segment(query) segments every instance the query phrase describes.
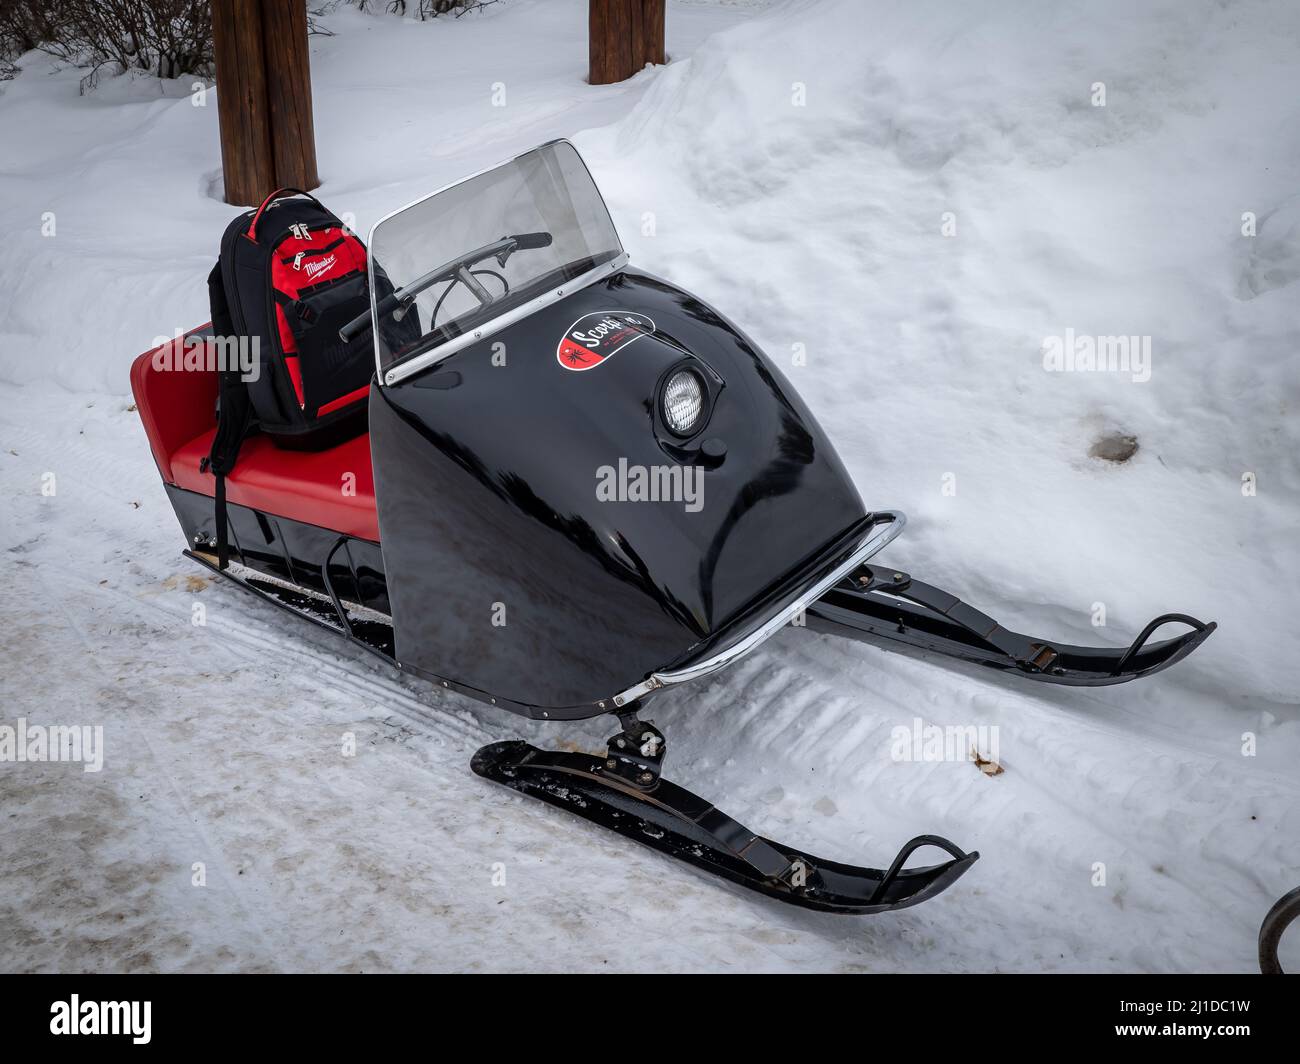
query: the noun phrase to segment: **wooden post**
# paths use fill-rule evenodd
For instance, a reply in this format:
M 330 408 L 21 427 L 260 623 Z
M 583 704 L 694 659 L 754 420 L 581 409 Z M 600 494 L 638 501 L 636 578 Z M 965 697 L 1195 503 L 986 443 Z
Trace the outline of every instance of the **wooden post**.
M 305 5 L 299 0 L 212 0 L 214 52 L 218 84 L 217 92 L 226 202 L 253 207 L 276 188 L 288 186 L 311 190 L 319 184 L 315 153 Z
M 607 84 L 627 79 L 638 72 L 648 63 L 661 64 L 665 63 L 665 0 L 589 0 L 589 84 Z
M 261 0 L 212 0 L 214 56 L 218 79 L 218 107 L 226 203 L 253 205 L 274 188 L 275 178 L 269 121 L 260 17 Z
M 275 167 L 275 184 L 280 187 L 295 187 L 309 192 L 320 184 L 315 151 L 306 3 L 302 0 L 262 0 L 262 24 L 267 77 L 266 81 Z
M 647 64 L 662 65 L 666 64 L 665 45 L 665 14 L 666 0 L 641 0 L 641 45 L 642 49 L 638 64 L 638 70 Z

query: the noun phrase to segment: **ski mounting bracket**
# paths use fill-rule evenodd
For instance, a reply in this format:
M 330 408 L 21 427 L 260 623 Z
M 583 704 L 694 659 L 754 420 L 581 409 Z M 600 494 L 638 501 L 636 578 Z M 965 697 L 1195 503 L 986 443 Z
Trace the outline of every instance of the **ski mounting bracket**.
M 639 720 L 637 713 L 641 705 L 634 700 L 616 714 L 622 730 L 608 739 L 605 769 L 636 789 L 648 792 L 656 787 L 661 777 L 662 763 L 666 754 L 666 738 L 652 723 Z
M 1008 656 L 1022 669 L 1029 672 L 1040 672 L 1049 668 L 1060 656 L 1058 651 L 1050 645 L 1007 630 L 991 617 L 936 586 L 914 578 L 910 574 L 879 566 L 864 564 L 851 578 L 860 592 L 882 591 L 908 600 L 944 617 Z

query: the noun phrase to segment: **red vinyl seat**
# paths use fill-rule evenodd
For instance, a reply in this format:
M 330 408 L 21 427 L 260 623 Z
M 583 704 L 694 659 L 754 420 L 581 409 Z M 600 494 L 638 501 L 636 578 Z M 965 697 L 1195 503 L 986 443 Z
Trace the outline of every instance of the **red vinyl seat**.
M 379 534 L 369 438 L 366 433 L 328 450 L 313 453 L 279 449 L 267 437 L 255 435 L 244 440 L 234 472 L 226 478 L 228 502 L 378 543 Z M 162 479 L 183 489 L 214 497 L 215 477 L 199 471 L 202 460 L 208 456 L 215 432 L 214 411 L 217 389 L 216 373 L 167 370 L 167 356 L 180 356 L 182 340 L 174 340 L 139 356 L 132 365 L 131 382 L 138 410 Z M 188 335 L 204 335 L 209 328 L 205 325 Z
M 225 481 L 228 502 L 378 543 L 379 534 L 369 438 L 366 433 L 325 451 L 311 452 L 291 451 L 276 447 L 266 436 L 252 436 L 244 441 L 235 468 Z M 170 455 L 170 466 L 176 486 L 212 496 L 216 485 L 212 473 L 199 471 L 201 461 L 209 454 L 215 428 L 190 440 Z

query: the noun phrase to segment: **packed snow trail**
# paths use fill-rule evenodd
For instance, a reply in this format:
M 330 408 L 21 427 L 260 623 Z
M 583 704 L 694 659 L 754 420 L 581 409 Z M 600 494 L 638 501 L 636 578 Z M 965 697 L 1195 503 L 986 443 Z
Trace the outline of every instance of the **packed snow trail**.
M 1198 653 L 1164 674 L 1113 689 L 1046 689 L 792 629 L 716 678 L 656 698 L 650 715 L 670 738 L 666 774 L 766 834 L 851 863 L 880 863 L 915 833 L 938 832 L 983 857 L 950 891 L 915 909 L 858 920 L 799 911 L 727 886 L 472 776 L 467 763 L 477 745 L 509 737 L 599 751 L 612 721 L 544 727 L 420 685 L 190 565 L 126 389 L 128 362 L 156 336 L 206 320 L 205 277 L 231 209 L 210 194 L 219 166 L 214 111 L 122 79 L 79 99 L 75 71 L 48 75 L 39 56 L 0 90 L 0 137 L 13 148 L 0 173 L 0 287 L 0 561 L 4 720 L 105 726 L 105 766 L 0 764 L 0 968 L 30 970 L 1253 970 L 1257 924 L 1274 899 L 1300 881 L 1300 674 L 1290 614 L 1300 588 L 1300 426 L 1296 424 L 1300 220 L 1290 179 L 1300 161 L 1300 136 L 1285 79 L 1300 40 L 1298 13 L 1282 4 L 1035 5 L 1035 9 L 871 5 L 869 42 L 858 3 L 669 8 L 670 66 L 600 90 L 583 85 L 585 4 L 512 1 L 479 18 L 415 25 L 341 9 L 312 43 L 324 202 L 368 224 L 425 191 L 556 135 L 576 135 L 635 261 L 701 294 L 773 353 L 829 432 L 870 506 L 903 508 L 913 521 L 882 559 L 946 587 L 1013 626 L 1082 643 L 1126 643 L 1150 615 L 1183 609 L 1222 626 Z M 1041 341 L 1066 329 L 1153 336 L 1151 380 L 1043 372 Z M 999 776 L 966 761 L 894 761 L 893 731 L 923 724 L 997 727 Z M 1113 468 L 1086 455 L 1097 434 L 1113 429 L 1138 435 L 1138 454 Z M 1245 210 L 1260 220 L 1253 241 L 1238 233 Z M 1108 83 L 1106 108 L 1088 102 L 1095 81 Z

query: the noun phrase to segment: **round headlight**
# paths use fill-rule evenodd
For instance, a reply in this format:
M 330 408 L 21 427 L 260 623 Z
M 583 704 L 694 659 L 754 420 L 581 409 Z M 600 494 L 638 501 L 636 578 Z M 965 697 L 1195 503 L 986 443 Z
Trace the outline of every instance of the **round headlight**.
M 675 373 L 668 379 L 663 392 L 663 414 L 668 427 L 675 433 L 683 436 L 690 435 L 697 425 L 704 406 L 704 391 L 698 376 L 690 370 L 682 370 Z

